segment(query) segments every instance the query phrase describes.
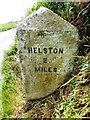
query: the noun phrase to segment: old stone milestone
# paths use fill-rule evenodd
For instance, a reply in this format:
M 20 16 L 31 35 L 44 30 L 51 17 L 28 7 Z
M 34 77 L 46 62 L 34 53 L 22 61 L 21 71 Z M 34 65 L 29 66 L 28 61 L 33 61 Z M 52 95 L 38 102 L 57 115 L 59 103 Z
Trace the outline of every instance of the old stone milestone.
M 64 81 L 68 74 L 72 71 L 73 67 L 73 63 L 78 47 L 77 43 L 78 39 L 78 32 L 76 28 L 72 25 L 56 14 L 54 13 L 50 10 L 44 7 L 42 7 L 36 11 L 26 18 L 18 25 L 17 30 L 17 34 L 19 41 L 19 56 L 21 65 L 22 75 L 23 79 L 24 79 L 26 94 L 26 98 L 27 100 L 32 99 L 36 99 L 45 97 L 53 92 L 60 86 L 64 83 Z

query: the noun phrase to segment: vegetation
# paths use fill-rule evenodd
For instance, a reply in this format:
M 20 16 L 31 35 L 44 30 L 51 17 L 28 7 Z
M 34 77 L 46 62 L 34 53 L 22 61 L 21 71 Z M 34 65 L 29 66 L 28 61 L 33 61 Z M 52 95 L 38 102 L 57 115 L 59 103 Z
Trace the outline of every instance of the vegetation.
M 18 22 L 10 22 L 12 23 L 0 24 L 0 32 L 6 31 L 16 27 L 17 23 Z
M 19 79 L 21 79 L 19 61 L 18 63 L 18 58 L 17 47 L 18 41 L 16 40 L 13 46 L 9 50 L 5 52 L 4 57 L 4 59 L 2 63 L 2 72 L 4 81 L 2 87 L 2 97 L 3 105 L 2 103 L 3 111 L 3 116 L 5 117 L 10 115 L 15 111 L 16 107 L 17 105 L 18 107 L 18 102 L 19 102 L 17 98 L 16 100 L 16 97 L 19 98 L 17 97 L 21 88 L 20 87 L 22 86 Z M 22 96 L 22 92 L 19 97 L 23 98 L 20 96 Z M 19 88 L 18 86 L 19 84 Z
M 41 99 L 34 101 L 29 101 L 25 102 L 24 95 L 24 89 L 23 82 L 21 76 L 20 65 L 18 57 L 17 46 L 18 43 L 16 39 L 16 41 L 10 50 L 6 51 L 4 57 L 2 68 L 2 73 L 4 77 L 4 80 L 2 88 L 3 102 L 3 118 L 70 118 L 68 119 L 75 118 L 81 118 L 90 117 L 90 51 L 89 53 L 90 47 L 90 30 L 89 32 L 90 26 L 89 28 L 90 20 L 90 11 L 89 13 L 90 8 L 89 3 L 53 3 L 43 2 L 39 2 L 34 6 L 28 10 L 28 14 L 32 13 L 33 11 L 38 9 L 42 5 L 52 10 L 74 25 L 79 29 L 80 39 L 80 46 L 78 51 L 78 55 L 76 57 L 74 64 L 74 68 L 71 74 L 71 77 L 69 81 L 68 81 L 59 88 L 51 95 L 43 99 Z
M 39 2 L 39 0 L 38 1 L 32 8 L 31 8 L 27 10 L 27 14 L 25 15 L 29 15 L 33 12 L 37 10 L 42 6 L 49 8 L 51 10 L 64 18 L 67 19 L 71 11 L 74 7 L 75 6 L 74 3 L 70 3 L 58 2 Z

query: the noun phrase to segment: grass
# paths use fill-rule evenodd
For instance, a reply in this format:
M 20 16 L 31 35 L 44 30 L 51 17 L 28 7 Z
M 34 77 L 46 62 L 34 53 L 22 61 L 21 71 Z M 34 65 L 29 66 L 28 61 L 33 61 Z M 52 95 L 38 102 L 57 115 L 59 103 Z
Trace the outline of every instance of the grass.
M 12 22 L 12 23 L 0 24 L 0 32 L 6 31 L 16 27 L 17 23 L 18 22 Z
M 3 117 L 5 117 L 5 118 L 10 116 L 11 115 L 12 115 L 16 108 L 16 106 L 19 104 L 16 104 L 18 100 L 16 100 L 16 96 L 18 99 L 17 95 L 18 96 L 20 90 L 20 86 L 18 91 L 18 84 L 21 85 L 21 83 L 19 83 L 19 79 L 21 79 L 21 77 L 20 73 L 21 73 L 19 64 L 18 59 L 17 47 L 18 41 L 16 40 L 13 46 L 9 50 L 5 52 L 4 57 L 4 59 L 2 63 L 2 71 L 4 82 L 3 80 L 2 89 L 2 98 L 3 104 L 2 102 L 3 112 Z M 21 92 L 21 95 L 19 95 L 20 98 L 22 94 Z
M 16 41 L 10 50 L 6 51 L 4 57 L 2 68 L 2 73 L 4 77 L 4 81 L 2 87 L 2 95 L 3 105 L 2 103 L 3 109 L 3 118 L 47 118 L 76 118 L 89 117 L 90 113 L 90 80 L 89 82 L 90 76 L 90 62 L 89 57 L 90 57 L 89 53 L 87 56 L 77 56 L 77 58 L 75 62 L 75 67 L 77 67 L 78 65 L 79 70 L 80 71 L 76 73 L 74 70 L 72 73 L 72 77 L 69 81 L 64 84 L 51 95 L 46 98 L 40 100 L 35 101 L 31 101 L 25 102 L 24 95 L 24 86 L 23 82 L 21 78 L 20 64 L 18 58 L 17 46 L 18 44 L 17 39 Z M 26 112 L 26 113 L 24 112 L 25 110 Z

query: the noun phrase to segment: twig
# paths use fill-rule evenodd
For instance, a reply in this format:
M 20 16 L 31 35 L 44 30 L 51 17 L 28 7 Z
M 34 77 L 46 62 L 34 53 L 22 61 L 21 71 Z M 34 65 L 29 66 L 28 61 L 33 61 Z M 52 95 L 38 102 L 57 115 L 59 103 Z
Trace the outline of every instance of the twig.
M 90 3 L 78 13 L 77 18 L 72 21 L 71 23 L 73 24 L 79 17 L 81 13 L 87 9 L 90 5 Z
M 82 12 L 84 12 L 88 7 L 89 9 L 90 4 L 90 2 L 88 5 L 79 12 L 77 17 L 79 17 Z
M 90 47 L 90 45 L 85 45 L 83 46 Z
M 77 75 L 73 77 L 67 82 L 60 87 L 61 88 L 65 86 L 70 83 L 73 79 L 77 77 Z
M 80 116 L 82 115 L 83 110 L 85 110 L 88 106 L 90 104 L 90 100 L 83 109 L 80 110 L 82 110 Z

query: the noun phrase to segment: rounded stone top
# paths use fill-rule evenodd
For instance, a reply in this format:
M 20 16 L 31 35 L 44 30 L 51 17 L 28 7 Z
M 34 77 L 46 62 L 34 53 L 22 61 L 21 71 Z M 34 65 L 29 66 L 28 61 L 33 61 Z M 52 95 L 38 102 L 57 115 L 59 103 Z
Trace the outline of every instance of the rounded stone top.
M 27 17 L 21 22 L 20 21 L 20 25 L 19 23 L 17 27 L 17 32 L 20 31 L 24 30 L 37 31 L 41 30 L 56 31 L 63 31 L 63 29 L 67 31 L 77 31 L 77 28 L 65 20 L 61 17 L 59 16 L 55 13 L 47 8 L 42 6 L 43 7 L 41 7 L 36 11 L 31 14 Z

